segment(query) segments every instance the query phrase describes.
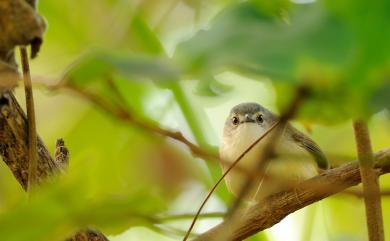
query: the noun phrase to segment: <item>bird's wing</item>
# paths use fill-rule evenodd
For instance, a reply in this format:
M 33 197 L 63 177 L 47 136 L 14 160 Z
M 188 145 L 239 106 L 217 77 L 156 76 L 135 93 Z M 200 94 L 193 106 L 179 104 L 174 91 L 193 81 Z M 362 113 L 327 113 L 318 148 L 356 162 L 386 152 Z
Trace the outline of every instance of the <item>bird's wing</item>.
M 314 158 L 319 168 L 323 169 L 327 169 L 328 167 L 328 163 L 327 159 L 322 151 L 318 145 L 310 138 L 303 133 L 293 127 L 289 125 L 287 128 L 289 129 L 288 132 L 290 132 L 292 138 L 297 144 L 298 145 L 303 148 L 311 154 Z

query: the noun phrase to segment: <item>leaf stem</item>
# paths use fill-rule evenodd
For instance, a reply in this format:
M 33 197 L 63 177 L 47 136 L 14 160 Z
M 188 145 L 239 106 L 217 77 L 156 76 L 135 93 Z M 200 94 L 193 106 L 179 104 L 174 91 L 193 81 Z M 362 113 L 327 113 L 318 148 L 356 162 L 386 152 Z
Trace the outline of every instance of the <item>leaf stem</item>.
M 204 147 L 202 148 L 210 149 L 207 139 L 204 133 L 205 133 L 200 124 L 200 119 L 196 114 L 197 111 L 192 107 L 190 102 L 188 98 L 184 92 L 183 87 L 178 82 L 174 82 L 169 85 L 169 87 L 173 94 L 175 99 L 184 115 L 194 137 L 199 146 Z

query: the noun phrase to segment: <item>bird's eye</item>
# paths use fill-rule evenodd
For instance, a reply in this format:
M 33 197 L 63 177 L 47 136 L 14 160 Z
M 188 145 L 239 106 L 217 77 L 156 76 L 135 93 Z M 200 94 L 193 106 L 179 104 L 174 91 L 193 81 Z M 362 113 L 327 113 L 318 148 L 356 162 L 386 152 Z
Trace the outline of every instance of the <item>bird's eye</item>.
M 259 123 L 263 123 L 264 119 L 263 120 L 263 115 L 259 114 L 258 114 L 256 118 L 256 121 Z
M 239 123 L 239 118 L 237 116 L 233 116 L 235 117 L 232 117 L 232 124 L 234 125 L 238 125 Z

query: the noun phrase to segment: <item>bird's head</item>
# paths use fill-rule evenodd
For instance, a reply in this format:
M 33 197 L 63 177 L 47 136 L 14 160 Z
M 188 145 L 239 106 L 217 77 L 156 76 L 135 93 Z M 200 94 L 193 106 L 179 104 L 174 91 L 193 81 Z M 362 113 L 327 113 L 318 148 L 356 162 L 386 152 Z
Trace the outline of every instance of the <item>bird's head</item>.
M 277 120 L 277 116 L 262 106 L 256 103 L 242 103 L 237 105 L 232 108 L 228 117 L 226 120 L 224 130 L 224 137 L 238 137 L 241 135 L 245 135 L 252 134 L 257 136 L 266 130 L 274 124 Z

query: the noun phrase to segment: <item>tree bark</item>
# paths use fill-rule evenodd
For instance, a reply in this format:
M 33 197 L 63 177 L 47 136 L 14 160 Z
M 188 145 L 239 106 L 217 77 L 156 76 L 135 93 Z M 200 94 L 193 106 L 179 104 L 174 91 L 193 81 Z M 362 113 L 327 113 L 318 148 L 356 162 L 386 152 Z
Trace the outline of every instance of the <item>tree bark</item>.
M 0 93 L 0 130 L 1 134 L 0 143 L 0 154 L 3 158 L 3 160 L 11 170 L 15 177 L 26 191 L 27 189 L 29 164 L 28 151 L 28 146 L 27 121 L 26 116 L 14 96 L 10 91 Z M 54 173 L 58 169 L 58 165 L 52 157 L 39 136 L 37 140 L 38 148 L 38 184 Z
M 36 0 L 0 0 L 0 108 L 0 155 L 22 187 L 26 190 L 28 182 L 28 168 L 29 170 L 27 121 L 26 116 L 13 94 L 12 90 L 17 84 L 19 77 L 14 51 L 15 47 L 22 45 L 25 46 L 31 46 L 31 58 L 35 57 L 38 53 L 46 26 L 45 22 L 35 9 L 36 5 Z M 41 139 L 38 136 L 37 141 L 38 156 L 37 177 L 37 183 L 42 182 L 50 176 L 63 169 L 65 160 L 67 163 L 67 158 L 62 158 L 64 153 L 59 153 L 59 158 L 53 159 Z M 105 241 L 109 240 L 105 236 L 99 232 L 91 230 L 79 231 L 70 241 Z

